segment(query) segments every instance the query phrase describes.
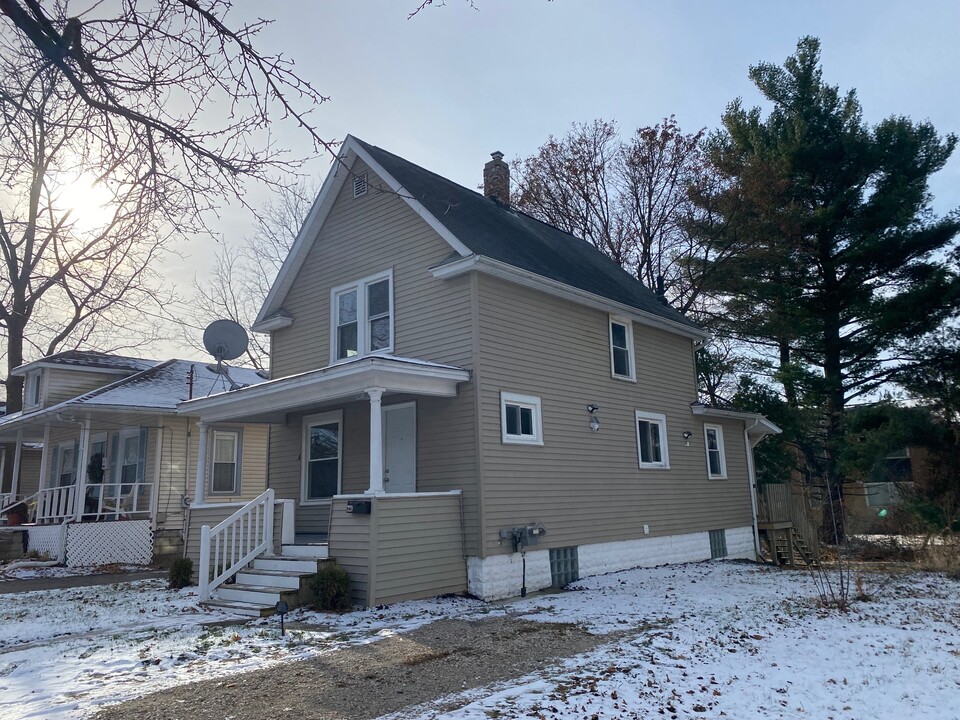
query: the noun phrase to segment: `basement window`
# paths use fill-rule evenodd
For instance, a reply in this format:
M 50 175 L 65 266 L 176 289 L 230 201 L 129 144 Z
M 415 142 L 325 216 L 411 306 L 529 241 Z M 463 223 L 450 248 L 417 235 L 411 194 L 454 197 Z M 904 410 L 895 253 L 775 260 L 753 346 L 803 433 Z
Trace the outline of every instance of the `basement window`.
M 554 548 L 549 550 L 549 554 L 551 573 L 552 587 L 561 588 L 579 580 L 578 553 L 578 547 L 572 547 Z
M 709 530 L 709 535 L 711 555 L 711 559 L 718 559 L 726 557 L 728 553 L 725 533 L 725 529 Z

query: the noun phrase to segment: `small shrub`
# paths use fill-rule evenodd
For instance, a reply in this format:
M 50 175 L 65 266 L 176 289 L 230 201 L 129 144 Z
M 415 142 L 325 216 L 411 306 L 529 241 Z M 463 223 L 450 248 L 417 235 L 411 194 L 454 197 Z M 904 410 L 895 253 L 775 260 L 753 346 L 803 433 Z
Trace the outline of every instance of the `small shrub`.
M 173 590 L 178 590 L 188 586 L 192 585 L 193 561 L 189 558 L 178 558 L 173 563 L 170 569 L 169 576 L 169 588 Z
M 343 612 L 351 610 L 353 606 L 351 598 L 351 580 L 349 574 L 341 567 L 331 563 L 324 565 L 311 581 L 311 586 L 316 598 L 316 608 L 321 611 L 336 612 Z

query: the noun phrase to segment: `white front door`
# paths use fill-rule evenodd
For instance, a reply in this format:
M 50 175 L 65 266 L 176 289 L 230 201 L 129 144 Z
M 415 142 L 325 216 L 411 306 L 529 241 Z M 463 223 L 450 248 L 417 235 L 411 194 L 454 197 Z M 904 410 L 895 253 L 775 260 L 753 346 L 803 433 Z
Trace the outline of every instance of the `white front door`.
M 411 402 L 383 407 L 384 489 L 390 493 L 416 493 L 416 404 Z

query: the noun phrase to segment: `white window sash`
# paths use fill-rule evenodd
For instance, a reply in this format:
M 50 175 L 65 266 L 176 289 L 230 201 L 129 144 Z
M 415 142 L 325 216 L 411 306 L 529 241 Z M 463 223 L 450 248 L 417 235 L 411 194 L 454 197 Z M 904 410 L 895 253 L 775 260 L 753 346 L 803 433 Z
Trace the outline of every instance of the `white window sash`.
M 310 431 L 313 426 L 337 424 L 337 488 L 335 494 L 341 494 L 342 490 L 343 433 L 343 411 L 332 412 L 309 416 L 303 418 L 301 461 L 301 490 L 300 505 L 330 506 L 332 498 L 309 498 L 310 460 Z
M 330 303 L 330 365 L 374 354 L 387 354 L 392 353 L 395 345 L 395 321 L 393 268 L 356 281 L 335 287 L 331 290 Z M 339 297 L 351 291 L 356 291 L 357 317 L 357 355 L 345 358 L 339 358 Z M 383 280 L 388 280 L 389 313 L 382 313 L 374 317 L 370 317 L 368 309 L 367 287 Z M 389 342 L 387 347 L 371 350 L 371 321 L 389 315 Z
M 633 325 L 631 321 L 617 316 L 609 316 L 608 329 L 608 338 L 610 358 L 610 367 L 611 377 L 620 380 L 636 382 L 636 374 L 635 351 L 633 332 Z M 627 354 L 627 374 L 618 374 L 616 370 L 615 349 L 625 350 Z M 622 348 L 614 344 L 614 325 L 621 325 L 625 331 L 625 339 L 626 347 Z
M 209 491 L 210 495 L 234 495 L 239 494 L 239 479 L 240 434 L 238 431 L 214 430 L 211 444 L 212 448 L 211 457 Z M 216 480 L 216 469 L 218 465 L 233 465 L 232 482 L 230 489 L 216 489 L 214 484 Z M 232 459 L 228 461 L 219 460 L 217 456 L 218 446 L 218 439 L 229 438 L 232 442 Z
M 501 420 L 502 442 L 508 444 L 543 445 L 542 420 L 542 405 L 540 397 L 501 392 Z M 507 432 L 507 410 L 508 406 L 519 408 L 518 419 L 520 434 L 513 434 Z M 532 426 L 533 434 L 522 434 L 522 409 L 527 409 L 531 411 Z
M 640 469 L 646 470 L 651 469 L 670 469 L 666 418 L 664 414 L 641 411 L 635 411 L 635 426 L 638 462 Z M 661 458 L 659 462 L 647 462 L 643 460 L 640 426 L 641 421 L 658 427 Z
M 727 467 L 726 462 L 722 427 L 717 425 L 704 425 L 704 439 L 705 445 L 708 479 L 727 479 Z M 712 453 L 716 454 L 718 461 L 720 473 L 714 473 L 712 470 L 710 460 Z M 717 445 L 717 449 L 711 449 L 709 434 L 714 432 Z

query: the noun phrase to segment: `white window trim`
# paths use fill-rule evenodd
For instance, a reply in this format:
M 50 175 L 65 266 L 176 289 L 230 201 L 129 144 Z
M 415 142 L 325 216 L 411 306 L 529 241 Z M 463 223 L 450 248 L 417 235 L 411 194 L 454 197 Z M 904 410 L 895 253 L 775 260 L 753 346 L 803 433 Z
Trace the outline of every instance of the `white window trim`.
M 27 374 L 25 385 L 24 402 L 24 408 L 37 408 L 41 406 L 43 401 L 42 386 L 41 384 L 42 370 L 38 370 Z
M 77 485 L 78 473 L 77 465 L 79 457 L 79 447 L 75 439 L 62 441 L 58 444 L 57 465 L 55 479 L 58 487 L 67 487 L 59 484 L 64 470 L 63 459 L 65 450 L 70 450 L 72 453 L 75 449 L 73 460 L 73 480 L 69 485 Z
M 634 424 L 637 448 L 639 468 L 643 470 L 655 469 L 660 470 L 666 470 L 670 469 L 667 433 L 666 417 L 664 414 L 641 411 L 635 411 L 635 420 Z M 646 463 L 642 461 L 641 442 L 639 428 L 639 420 L 660 424 L 661 462 L 657 463 Z
M 131 437 L 136 437 L 138 446 L 138 459 L 142 449 L 139 446 L 140 427 L 125 427 L 119 433 L 119 437 L 117 445 L 117 452 L 118 456 L 115 460 L 115 473 L 116 477 L 112 479 L 112 484 L 123 485 L 122 480 L 122 475 L 124 463 L 124 446 L 125 440 Z
M 612 378 L 623 381 L 636 382 L 635 350 L 632 321 L 622 317 L 610 315 L 608 321 L 608 338 L 610 361 L 610 370 Z M 628 356 L 628 375 L 618 375 L 615 371 L 614 351 L 613 340 L 613 324 L 615 323 L 624 326 L 626 330 L 626 337 Z
M 713 424 L 704 424 L 704 439 L 708 479 L 715 480 L 723 480 L 727 479 L 727 464 L 726 460 L 722 426 Z M 720 463 L 721 470 L 721 474 L 713 474 L 710 467 L 709 456 L 710 451 L 707 433 L 708 429 L 716 432 Z
M 336 495 L 342 494 L 343 429 L 343 414 L 342 410 L 332 412 L 318 414 L 304 417 L 302 423 L 301 476 L 300 505 L 309 506 L 330 506 L 333 499 L 308 499 L 307 491 L 309 475 L 309 428 L 314 425 L 338 423 L 338 466 L 337 489 Z
M 543 446 L 542 419 L 542 406 L 540 397 L 505 392 L 501 392 L 501 401 L 500 405 L 501 417 L 502 443 L 507 444 L 536 445 Z M 519 435 L 512 435 L 507 433 L 506 407 L 508 404 L 531 409 L 533 418 L 533 436 Z
M 330 308 L 329 359 L 331 365 L 357 359 L 368 355 L 389 354 L 393 352 L 395 341 L 395 324 L 393 268 L 349 283 L 332 288 L 330 295 Z M 375 351 L 370 351 L 369 322 L 367 311 L 367 286 L 385 279 L 389 281 L 390 345 Z M 350 358 L 337 358 L 338 331 L 338 318 L 337 295 L 355 289 L 357 292 L 357 356 Z
M 208 470 L 209 484 L 207 491 L 209 495 L 220 496 L 232 496 L 241 494 L 241 466 L 242 448 L 241 431 L 229 429 L 213 429 L 211 433 L 210 448 L 210 461 Z M 214 483 L 216 459 L 216 447 L 218 435 L 230 435 L 234 437 L 234 473 L 233 490 L 214 490 Z

